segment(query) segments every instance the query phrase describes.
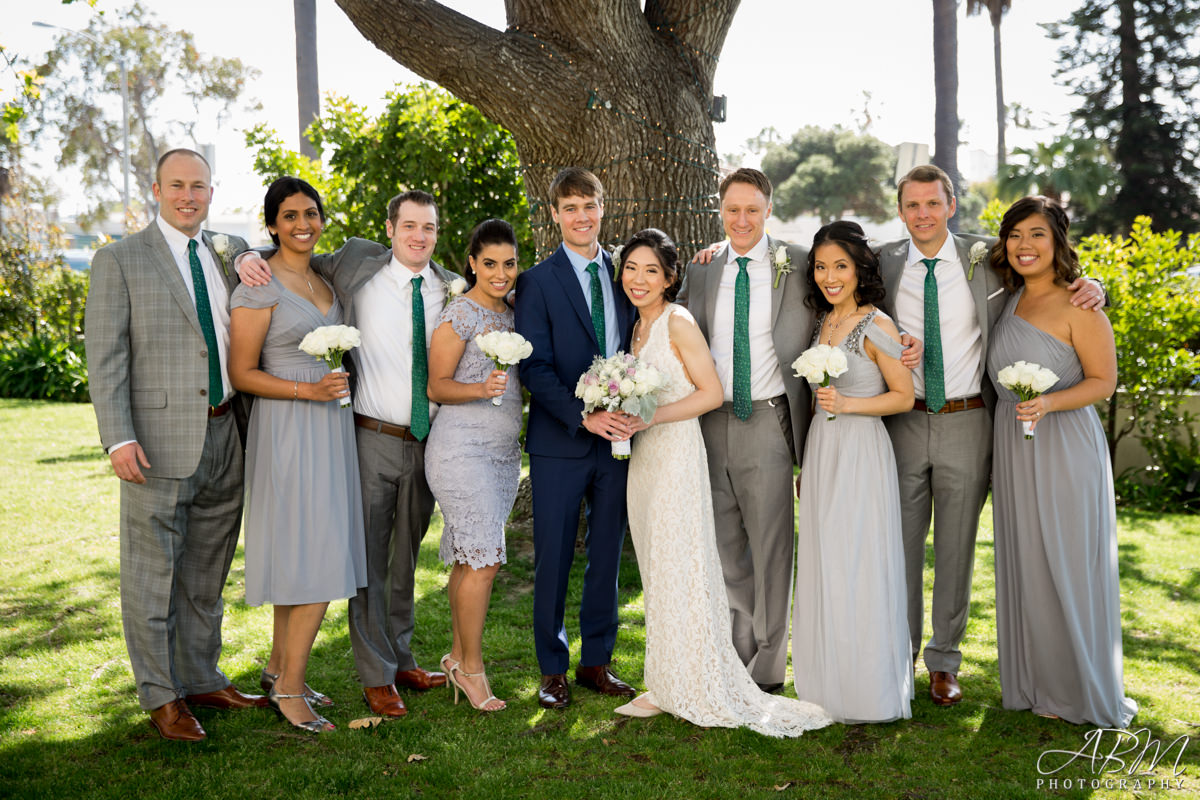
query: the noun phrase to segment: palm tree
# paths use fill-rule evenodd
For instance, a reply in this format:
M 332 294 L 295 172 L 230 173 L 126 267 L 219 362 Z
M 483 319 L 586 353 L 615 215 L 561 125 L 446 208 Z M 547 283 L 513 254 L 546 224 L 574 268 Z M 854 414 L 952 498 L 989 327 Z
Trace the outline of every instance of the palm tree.
M 994 66 L 996 94 L 997 132 L 997 175 L 1002 175 L 1006 161 L 1005 131 L 1006 127 L 1006 107 L 1004 102 L 1001 49 L 1001 22 L 1003 15 L 1011 8 L 1011 0 L 967 0 L 967 16 L 981 13 L 986 9 L 990 16 L 993 32 Z
M 934 33 L 935 135 L 933 162 L 949 175 L 954 186 L 956 196 L 961 194 L 961 178 L 957 166 L 957 157 L 959 126 L 957 107 L 958 74 L 957 67 L 957 19 L 956 15 L 958 0 L 933 0 Z M 950 229 L 957 232 L 957 218 L 950 218 Z
M 1031 148 L 1014 147 L 1012 160 L 998 175 L 998 190 L 1001 197 L 1010 201 L 1025 195 L 1037 193 L 1063 202 L 1065 194 L 1073 218 L 1089 217 L 1106 204 L 1111 204 L 1116 191 L 1117 179 L 1111 152 L 1104 142 L 1082 134 L 1068 132 Z
M 315 159 L 319 156 L 305 133 L 310 124 L 319 117 L 319 88 L 317 62 L 315 0 L 294 0 L 294 17 L 296 50 L 299 138 L 300 152 L 307 157 Z

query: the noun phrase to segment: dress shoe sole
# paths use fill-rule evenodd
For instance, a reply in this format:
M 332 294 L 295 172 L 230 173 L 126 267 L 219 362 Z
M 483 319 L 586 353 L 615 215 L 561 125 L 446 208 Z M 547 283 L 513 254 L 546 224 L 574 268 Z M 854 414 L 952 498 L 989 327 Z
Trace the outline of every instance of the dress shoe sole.
M 188 742 L 196 742 L 203 741 L 207 738 L 206 734 L 196 737 L 178 737 L 166 735 L 151 719 L 147 721 L 154 732 L 162 739 L 167 741 Z
M 547 701 L 539 698 L 538 703 L 542 708 L 559 710 L 564 709 L 569 705 L 569 700 L 559 702 L 555 701 Z
M 931 696 L 932 702 L 936 705 L 944 707 L 956 705 L 962 701 L 962 697 L 954 698 L 948 698 Z
M 579 686 L 602 695 L 614 697 L 635 697 L 638 693 L 631 687 L 627 690 L 602 688 L 593 682 L 585 680 L 581 680 L 577 677 L 575 682 Z

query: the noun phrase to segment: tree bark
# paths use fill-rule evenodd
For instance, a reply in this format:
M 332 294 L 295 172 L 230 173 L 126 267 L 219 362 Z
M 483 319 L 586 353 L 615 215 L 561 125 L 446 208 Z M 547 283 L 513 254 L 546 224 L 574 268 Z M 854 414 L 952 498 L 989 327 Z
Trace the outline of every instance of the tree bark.
M 299 144 L 301 154 L 312 159 L 320 158 L 318 152 L 306 135 L 309 125 L 320 116 L 316 31 L 316 19 L 315 0 L 293 0 L 296 54 Z
M 933 163 L 941 168 L 949 175 L 957 195 L 961 195 L 961 178 L 957 165 L 957 156 L 959 125 L 957 106 L 958 74 L 957 67 L 957 0 L 933 0 L 935 107 L 935 139 Z M 958 231 L 958 217 L 951 217 L 949 226 L 952 231 Z
M 674 237 L 681 250 L 693 250 L 721 237 L 716 198 L 718 159 L 710 114 L 713 76 L 718 56 L 740 0 L 719 0 L 699 6 L 687 0 L 649 0 L 643 12 L 640 3 L 591 0 L 563 3 L 550 0 L 505 0 L 508 28 L 499 32 L 431 0 L 338 0 L 338 4 L 367 39 L 395 60 L 465 100 L 512 133 L 520 155 L 539 259 L 557 247 L 560 234 L 551 219 L 546 193 L 553 176 L 564 166 L 582 166 L 595 172 L 605 186 L 603 243 L 612 246 L 645 226 L 659 227 Z

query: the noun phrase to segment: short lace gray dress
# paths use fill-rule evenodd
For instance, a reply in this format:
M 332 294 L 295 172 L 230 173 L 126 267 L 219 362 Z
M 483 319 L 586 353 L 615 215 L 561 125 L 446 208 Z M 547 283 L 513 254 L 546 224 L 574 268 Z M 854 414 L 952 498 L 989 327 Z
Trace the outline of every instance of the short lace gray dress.
M 441 406 L 427 438 L 424 459 L 426 480 L 441 509 L 444 523 L 439 554 L 446 564 L 464 563 L 476 569 L 506 561 L 505 526 L 516 496 L 521 462 L 518 437 L 522 419 L 522 400 L 517 369 L 509 367 L 507 388 L 498 407 L 488 398 Z M 466 346 L 453 377 L 462 384 L 483 382 L 494 368 L 493 361 L 482 353 L 473 339 L 477 334 L 514 330 L 514 314 L 510 308 L 501 313 L 486 309 L 463 295 L 449 302 L 438 317 L 437 326 L 447 322 Z
M 337 400 L 324 402 L 256 397 L 250 419 L 246 447 L 245 583 L 247 604 L 291 605 L 323 602 L 354 596 L 367 579 L 360 481 L 351 408 L 341 408 Z M 286 289 L 274 278 L 263 287 L 239 286 L 232 295 L 231 308 L 274 308 L 259 362 L 265 372 L 288 381 L 317 382 L 329 371 L 325 363 L 297 349 L 304 336 L 317 327 L 342 323 L 342 310 L 336 298 L 324 316 L 312 303 Z
M 1060 379 L 1050 392 L 1070 388 L 1085 377 L 1075 349 L 1015 315 L 1020 292 L 1011 299 L 991 334 L 987 364 L 998 393 L 994 427 L 993 478 L 997 636 L 1003 708 L 1028 710 L 1074 722 L 1114 728 L 1125 728 L 1137 712 L 1137 704 L 1124 693 L 1114 491 L 1106 439 L 1097 413 L 1093 406 L 1047 414 L 1036 426 L 1033 440 L 1026 440 L 1015 410 L 1017 395 L 996 383 L 999 370 L 1021 359 L 1051 369 Z

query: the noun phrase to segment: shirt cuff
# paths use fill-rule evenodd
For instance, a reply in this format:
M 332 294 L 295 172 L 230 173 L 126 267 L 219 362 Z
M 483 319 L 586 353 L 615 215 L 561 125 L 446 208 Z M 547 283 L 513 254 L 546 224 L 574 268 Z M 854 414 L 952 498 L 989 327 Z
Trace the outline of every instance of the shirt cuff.
M 107 454 L 111 455 L 119 449 L 125 446 L 136 442 L 136 440 L 126 440 L 113 445 L 107 450 Z

